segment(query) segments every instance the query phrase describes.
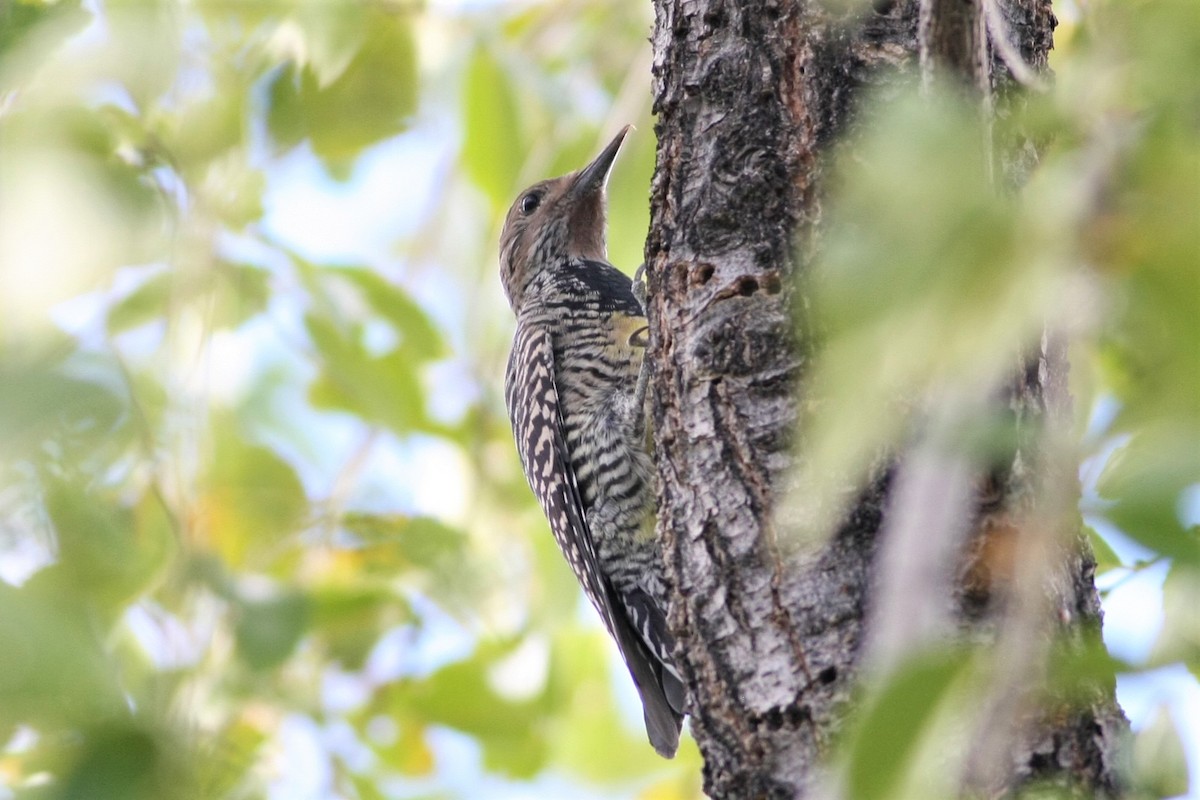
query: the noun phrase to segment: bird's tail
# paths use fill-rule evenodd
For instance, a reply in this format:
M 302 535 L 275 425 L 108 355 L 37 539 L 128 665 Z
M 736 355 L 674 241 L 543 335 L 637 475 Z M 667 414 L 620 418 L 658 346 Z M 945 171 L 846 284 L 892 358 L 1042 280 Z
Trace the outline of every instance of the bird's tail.
M 641 698 L 648 739 L 656 751 L 665 758 L 672 758 L 677 750 L 686 701 L 686 690 L 675 670 L 650 651 L 624 617 L 616 620 L 615 637 Z

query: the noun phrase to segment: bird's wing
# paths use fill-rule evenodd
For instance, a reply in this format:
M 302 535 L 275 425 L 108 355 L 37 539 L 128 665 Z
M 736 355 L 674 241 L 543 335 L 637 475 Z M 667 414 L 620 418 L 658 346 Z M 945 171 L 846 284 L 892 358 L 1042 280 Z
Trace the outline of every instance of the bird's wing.
M 506 402 L 524 473 L 543 510 L 558 545 L 619 648 L 641 696 L 649 740 L 659 753 L 670 758 L 677 749 L 681 717 L 665 696 L 661 681 L 662 667 L 639 640 L 600 565 L 566 444 L 562 412 L 555 380 L 553 349 L 548 331 L 519 320 L 506 374 Z

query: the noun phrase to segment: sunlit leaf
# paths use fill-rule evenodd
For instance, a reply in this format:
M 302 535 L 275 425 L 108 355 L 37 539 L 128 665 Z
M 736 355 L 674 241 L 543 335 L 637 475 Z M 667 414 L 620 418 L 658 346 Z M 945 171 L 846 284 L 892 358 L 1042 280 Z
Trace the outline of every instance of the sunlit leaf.
M 1107 650 L 1098 630 L 1083 630 L 1078 635 L 1058 641 L 1049 660 L 1050 673 L 1047 683 L 1053 699 L 1048 703 L 1063 700 L 1084 705 L 1091 703 L 1098 694 L 1109 694 L 1114 690 L 1117 673 L 1131 671 L 1132 666 L 1114 657 Z
M 86 607 L 78 601 L 72 576 L 58 566 L 42 570 L 20 590 L 0 581 L 0 649 L 6 654 L 0 661 L 0 725 L 30 724 L 52 729 L 65 723 L 82 723 L 118 712 L 123 705 L 113 666 L 108 659 Z
M 403 342 L 406 352 L 419 359 L 431 359 L 445 354 L 445 347 L 441 334 L 423 308 L 412 299 L 407 293 L 372 270 L 360 268 L 341 268 L 330 272 L 334 276 L 346 278 L 359 287 L 375 311 L 389 321 L 404 338 Z
M 410 724 L 402 727 L 395 743 L 385 751 L 389 764 L 403 774 L 415 776 L 426 776 L 432 774 L 436 766 L 434 753 L 425 738 L 426 729 L 422 726 Z
M 1194 565 L 1179 563 L 1172 566 L 1163 584 L 1163 625 L 1151 653 L 1151 663 L 1167 665 L 1183 661 L 1196 675 L 1200 675 L 1200 620 L 1195 612 L 1200 599 L 1200 571 Z
M 307 330 L 323 360 L 323 372 L 314 383 L 309 398 L 315 407 L 349 411 L 369 421 L 387 426 L 398 432 L 408 432 L 424 423 L 424 400 L 414 362 L 402 351 L 394 349 L 381 355 L 370 354 L 361 339 L 361 330 L 343 330 L 326 318 L 310 313 L 305 320 Z
M 1116 452 L 1107 465 L 1098 483 L 1099 494 L 1114 503 L 1104 512 L 1122 531 L 1160 553 L 1192 563 L 1200 563 L 1200 542 L 1183 523 L 1178 508 L 1183 490 L 1200 480 L 1200 450 L 1195 448 L 1200 439 L 1193 432 L 1164 426 L 1146 427 Z
M 254 767 L 259 749 L 266 739 L 266 733 L 241 719 L 231 722 L 208 740 L 198 759 L 197 782 L 203 796 L 216 798 L 230 796 L 235 788 L 244 782 L 249 771 Z
M 159 271 L 152 274 L 138 287 L 113 305 L 108 311 L 107 324 L 109 332 L 115 334 L 155 321 L 165 321 L 174 309 L 191 302 L 198 302 L 200 311 L 212 329 L 235 327 L 266 308 L 269 292 L 269 275 L 265 270 L 249 265 L 219 261 L 201 274 L 184 274 L 168 271 Z
M 613 681 L 629 681 L 628 671 L 618 665 L 615 672 L 608 667 L 621 661 L 614 657 L 612 642 L 599 629 L 582 630 L 576 627 L 556 628 L 551 650 L 546 692 L 548 698 L 559 711 L 553 718 L 555 725 L 550 734 L 555 759 L 589 781 L 610 782 L 645 774 L 661 766 L 661 759 L 646 745 L 645 732 L 639 719 L 627 720 L 622 717 L 613 688 Z
M 218 219 L 234 230 L 238 230 L 262 217 L 262 196 L 265 185 L 265 176 L 261 171 L 250 167 L 243 152 L 231 151 L 207 163 L 198 184 L 198 191 Z
M 194 103 L 167 117 L 172 130 L 162 132 L 171 155 L 185 174 L 196 175 L 212 160 L 231 148 L 242 144 L 246 125 L 244 95 L 233 86 L 222 86 L 221 91 Z
M 398 685 L 393 692 L 394 700 L 406 715 L 416 714 L 430 723 L 444 725 L 474 736 L 483 747 L 485 766 L 511 776 L 528 777 L 541 768 L 545 761 L 547 742 L 534 726 L 544 713 L 543 704 L 537 701 L 513 701 L 503 698 L 490 687 L 487 675 L 493 660 L 485 653 L 477 653 L 470 658 L 444 667 L 424 680 Z
M 904 667 L 886 683 L 879 694 L 865 707 L 851 729 L 845 750 L 849 760 L 849 794 L 857 799 L 872 800 L 889 797 L 899 789 L 923 734 L 938 708 L 939 703 L 955 685 L 970 663 L 968 651 L 952 650 L 926 655 Z
M 144 107 L 152 105 L 174 82 L 182 55 L 181 38 L 183 34 L 180 9 L 175 5 L 154 0 L 124 0 L 106 7 L 106 22 L 111 28 L 110 46 L 114 54 L 112 62 L 117 77 L 138 104 Z
M 236 263 L 221 261 L 216 266 L 215 273 L 216 283 L 210 320 L 214 328 L 235 328 L 266 309 L 270 296 L 270 275 L 267 271 L 250 264 Z
M 90 15 L 84 10 L 82 0 L 63 0 L 56 2 L 49 0 L 33 0 L 33 1 L 6 3 L 0 9 L 0 57 L 8 56 L 13 49 L 21 45 L 29 46 L 33 44 L 30 34 L 35 33 L 42 37 L 36 44 L 48 51 L 56 42 L 68 36 L 87 24 Z
M 64 365 L 51 362 L 27 363 L 22 359 L 11 363 L 0 362 L 0 437 L 10 458 L 48 438 L 65 435 L 99 437 L 110 435 L 125 409 L 124 401 L 106 384 L 72 376 Z
M 295 10 L 294 15 L 304 32 L 306 64 L 317 78 L 317 88 L 326 89 L 345 72 L 365 41 L 369 25 L 376 20 L 362 13 L 363 8 L 341 3 L 301 3 Z
M 46 478 L 46 510 L 55 529 L 60 567 L 74 576 L 75 587 L 112 614 L 137 596 L 166 564 L 172 541 L 171 527 L 158 499 L 148 493 L 136 508 L 128 507 L 112 496 L 84 490 L 78 483 L 55 478 Z
M 806 343 L 821 350 L 805 392 L 822 400 L 801 428 L 805 451 L 797 479 L 796 504 L 787 504 L 784 514 L 809 532 L 831 534 L 844 505 L 856 495 L 837 488 L 863 482 L 878 458 L 900 443 L 923 413 L 937 419 L 939 408 L 964 396 L 985 395 L 1010 377 L 1018 353 L 1040 341 L 1043 319 L 1054 303 L 1053 259 L 1027 253 L 1021 215 L 1012 200 L 995 191 L 989 180 L 977 113 L 946 92 L 923 98 L 914 91 L 881 107 L 866 139 L 839 163 L 838 193 L 829 206 L 821 257 L 807 280 L 814 307 L 801 318 Z
M 416 47 L 407 13 L 370 9 L 363 24 L 366 31 L 361 46 L 345 68 L 331 81 L 327 81 L 336 70 L 336 60 L 322 61 L 319 76 L 312 66 L 294 66 L 280 70 L 270 85 L 269 129 L 276 142 L 283 147 L 289 147 L 308 137 L 315 151 L 331 169 L 340 172 L 348 161 L 366 147 L 403 130 L 416 106 Z M 344 57 L 344 41 L 329 51 L 329 59 Z
M 1168 711 L 1164 708 L 1159 708 L 1150 724 L 1136 736 L 1133 746 L 1133 756 L 1135 779 L 1138 785 L 1152 797 L 1173 797 L 1186 794 L 1189 785 L 1187 761 L 1180 737 Z
M 271 449 L 245 441 L 230 422 L 220 425 L 211 465 L 205 480 L 200 522 L 195 531 L 201 538 L 199 545 L 213 549 L 231 565 L 239 566 L 271 555 L 281 539 L 297 533 L 308 509 L 306 493 L 292 467 Z
M 107 317 L 107 326 L 110 333 L 119 333 L 164 317 L 172 293 L 173 279 L 170 274 L 165 272 L 152 275 L 136 289 L 111 307 Z
M 346 585 L 320 586 L 309 594 L 309 611 L 312 630 L 327 647 L 331 659 L 348 669 L 359 669 L 383 633 L 393 626 L 412 621 L 413 613 L 395 591 L 383 586 L 366 586 L 351 582 Z

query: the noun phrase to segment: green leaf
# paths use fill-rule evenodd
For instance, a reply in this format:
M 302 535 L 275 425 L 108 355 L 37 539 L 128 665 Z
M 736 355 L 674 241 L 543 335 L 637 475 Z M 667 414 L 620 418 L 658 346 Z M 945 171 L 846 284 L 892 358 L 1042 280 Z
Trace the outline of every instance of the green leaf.
M 239 655 L 252 669 L 265 670 L 277 666 L 288 658 L 307 629 L 310 619 L 310 604 L 308 598 L 300 592 L 289 591 L 264 599 L 247 600 L 239 603 L 235 632 Z
M 390 322 L 403 338 L 403 345 L 407 353 L 418 360 L 428 360 L 443 356 L 446 351 L 445 343 L 439 331 L 422 307 L 403 290 L 370 269 L 345 267 L 328 270 L 328 276 L 346 278 L 359 288 L 374 310 Z
M 20 590 L 0 581 L 0 651 L 5 654 L 0 660 L 0 730 L 18 724 L 31 724 L 43 732 L 100 718 L 120 711 L 125 706 L 112 663 L 108 660 L 95 623 L 78 599 L 74 576 L 60 566 L 52 566 L 38 572 Z
M 1153 424 L 1142 425 L 1132 439 L 1114 453 L 1100 477 L 1096 488 L 1102 497 L 1113 502 L 1104 514 L 1123 532 L 1158 553 L 1194 564 L 1200 563 L 1200 543 L 1193 532 L 1188 530 L 1179 517 L 1178 506 L 1183 490 L 1200 481 L 1200 435 L 1170 424 L 1166 419 Z
M 469 176 L 491 201 L 494 210 L 506 209 L 517 189 L 516 182 L 522 164 L 525 143 L 516 96 L 507 73 L 484 44 L 479 44 L 475 50 L 466 69 L 463 99 L 464 139 L 462 158 Z
M 1180 562 L 1172 565 L 1163 585 L 1163 605 L 1164 623 L 1150 655 L 1150 663 L 1158 665 L 1165 665 L 1183 661 L 1196 673 L 1200 673 L 1200 619 L 1195 612 L 1200 600 L 1200 568 Z
M 40 363 L 0 362 L 0 443 L 10 459 L 52 437 L 73 436 L 104 437 L 110 435 L 125 411 L 125 402 L 106 384 L 71 376 L 63 365 L 52 362 Z
M 279 556 L 278 546 L 281 540 L 298 533 L 308 513 L 308 501 L 304 488 L 292 467 L 274 451 L 245 441 L 230 419 L 219 416 L 214 422 L 215 451 L 204 480 L 197 533 L 205 537 L 208 546 L 222 556 L 226 563 L 235 567 L 250 564 L 264 566 L 261 560 Z
M 172 273 L 163 271 L 152 275 L 132 292 L 109 308 L 106 324 L 110 334 L 117 334 L 166 317 L 171 298 L 174 279 Z
M 1096 561 L 1096 573 L 1102 573 L 1122 566 L 1122 562 L 1105 538 L 1098 533 L 1091 525 L 1084 525 L 1084 532 L 1089 543 Z
M 416 109 L 417 95 L 416 46 L 408 15 L 372 9 L 367 13 L 365 38 L 351 60 L 335 79 L 325 83 L 336 71 L 336 58 L 344 57 L 345 40 L 331 49 L 329 61 L 307 66 L 294 65 L 279 71 L 269 88 L 268 128 L 276 143 L 287 149 L 305 138 L 311 139 L 314 151 L 335 174 L 340 174 L 348 162 L 366 147 L 401 132 Z
M 971 664 L 970 651 L 959 649 L 928 653 L 905 665 L 882 687 L 881 692 L 862 708 L 849 733 L 845 751 L 849 762 L 849 795 L 859 800 L 883 800 L 898 790 L 911 766 L 921 738 L 934 718 L 939 706 Z
M 160 319 L 166 320 L 175 306 L 198 301 L 206 323 L 214 329 L 235 328 L 266 308 L 270 293 L 268 272 L 256 266 L 219 260 L 201 274 L 170 271 L 155 272 L 131 293 L 114 304 L 108 311 L 107 327 L 110 334 L 117 334 Z
M 201 174 L 208 163 L 232 148 L 243 145 L 246 129 L 245 93 L 239 85 L 221 85 L 214 95 L 196 101 L 184 107 L 176 114 L 164 118 L 166 124 L 160 134 L 165 140 L 176 163 L 185 174 L 193 177 Z
M 78 759 L 64 777 L 58 799 L 69 800 L 180 800 L 190 795 L 190 779 L 178 745 L 164 732 L 142 727 L 130 721 L 94 727 L 86 733 Z
M 215 290 L 208 318 L 214 328 L 236 328 L 266 309 L 271 295 L 269 272 L 252 264 L 219 261 L 214 268 Z
M 530 777 L 544 766 L 547 753 L 547 743 L 535 724 L 546 712 L 540 699 L 517 701 L 507 700 L 490 687 L 488 673 L 499 656 L 506 655 L 509 648 L 484 647 L 470 658 L 444 667 L 425 680 L 397 686 L 394 696 L 402 715 L 416 714 L 428 723 L 444 725 L 474 736 L 483 747 L 485 767 L 513 777 Z
M 341 520 L 342 527 L 361 541 L 361 545 L 351 552 L 359 569 L 363 574 L 402 580 L 453 610 L 464 606 L 476 597 L 480 573 L 467 547 L 467 537 L 463 532 L 431 518 L 355 513 L 346 515 Z
M 414 621 L 414 614 L 397 592 L 387 586 L 363 585 L 362 576 L 357 576 L 354 582 L 319 587 L 310 592 L 311 629 L 327 647 L 330 657 L 348 669 L 360 669 L 381 635 L 390 627 Z
M 620 712 L 612 684 L 630 681 L 627 670 L 618 667 L 615 673 L 608 666 L 614 662 L 614 646 L 608 636 L 595 628 L 569 624 L 556 627 L 551 644 L 546 696 L 548 737 L 553 745 L 551 753 L 554 763 L 560 763 L 586 780 L 600 784 L 629 780 L 657 772 L 662 768 L 662 761 L 647 744 L 645 731 L 640 720 L 630 725 Z
M 323 361 L 323 370 L 310 388 L 309 400 L 315 407 L 348 411 L 368 422 L 384 425 L 399 433 L 407 433 L 425 425 L 424 398 L 413 359 L 398 348 L 379 356 L 368 353 L 361 339 L 361 326 L 344 331 L 327 318 L 309 312 L 305 319 L 306 328 Z
M 1110 654 L 1104 644 L 1098 625 L 1079 631 L 1056 642 L 1050 658 L 1047 685 L 1056 702 L 1059 698 L 1083 705 L 1092 703 L 1095 697 L 1102 695 L 1111 695 L 1115 689 L 1117 673 L 1132 671 L 1133 667 Z
M 235 720 L 222 728 L 206 742 L 197 759 L 197 780 L 200 797 L 224 798 L 232 796 L 234 789 L 240 785 L 255 766 L 260 747 L 265 743 L 267 736 L 262 730 L 241 720 Z
M 75 588 L 114 617 L 128 603 L 138 596 L 165 566 L 173 541 L 170 522 L 156 497 L 151 493 L 145 494 L 137 506 L 130 508 L 120 503 L 116 497 L 87 491 L 76 482 L 69 482 L 60 478 L 45 477 L 45 509 L 55 529 L 59 562 L 62 570 L 72 575 Z
M 140 108 L 153 107 L 175 82 L 182 59 L 183 16 L 177 6 L 152 0 L 123 0 L 123 2 L 106 5 L 104 17 L 109 30 L 106 49 L 112 68 L 116 73 L 113 77 L 121 83 Z
M 81 0 L 25 0 L 17 2 L 7 2 L 0 6 L 0 56 L 7 56 L 15 47 L 30 42 L 30 34 L 36 33 L 40 38 L 51 32 L 54 39 L 62 40 L 86 26 L 92 15 L 83 9 Z M 51 43 L 45 39 L 38 39 L 39 49 L 44 53 L 51 53 Z M 7 88 L 0 83 L 0 90 Z
M 1135 737 L 1133 748 L 1134 781 L 1149 797 L 1173 797 L 1186 794 L 1188 790 L 1188 769 L 1184 749 L 1177 730 L 1166 708 L 1159 708 L 1152 722 Z
M 443 568 L 450 562 L 460 566 L 461 552 L 467 540 L 464 533 L 429 517 L 408 517 L 400 515 L 382 515 L 362 513 L 351 513 L 342 517 L 342 524 L 345 529 L 359 537 L 367 546 L 388 545 L 399 545 L 410 564 L 430 569 Z
M 325 89 L 343 75 L 364 43 L 373 14 L 364 14 L 361 6 L 344 3 L 302 3 L 296 9 L 294 15 L 304 32 L 305 65 L 315 74 L 318 89 Z
M 262 200 L 266 179 L 263 171 L 249 167 L 245 152 L 231 151 L 224 156 L 208 163 L 200 182 L 199 193 L 218 219 L 233 230 L 239 230 L 259 220 L 263 213 Z

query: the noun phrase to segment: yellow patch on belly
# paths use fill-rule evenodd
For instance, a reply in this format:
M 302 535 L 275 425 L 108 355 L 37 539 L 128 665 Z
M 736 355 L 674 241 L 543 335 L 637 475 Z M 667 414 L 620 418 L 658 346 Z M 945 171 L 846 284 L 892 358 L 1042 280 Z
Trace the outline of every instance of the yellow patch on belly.
M 611 315 L 610 320 L 611 329 L 610 354 L 617 359 L 631 362 L 640 366 L 641 357 L 648 343 L 648 328 L 645 316 L 624 314 L 619 312 Z

